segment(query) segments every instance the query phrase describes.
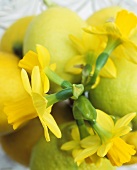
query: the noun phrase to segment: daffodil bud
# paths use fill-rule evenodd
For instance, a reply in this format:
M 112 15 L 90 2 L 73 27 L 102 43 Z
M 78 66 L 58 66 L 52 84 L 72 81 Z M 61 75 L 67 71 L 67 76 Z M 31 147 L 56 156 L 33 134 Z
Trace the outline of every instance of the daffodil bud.
M 75 101 L 73 107 L 73 111 L 74 117 L 76 120 L 81 119 L 87 120 L 93 123 L 94 122 L 96 121 L 97 114 L 95 109 L 90 102 L 85 96 L 81 96 L 76 100 Z
M 74 99 L 78 99 L 78 98 L 84 91 L 84 86 L 81 84 L 73 84 L 73 89 L 72 87 L 73 91 L 73 97 Z

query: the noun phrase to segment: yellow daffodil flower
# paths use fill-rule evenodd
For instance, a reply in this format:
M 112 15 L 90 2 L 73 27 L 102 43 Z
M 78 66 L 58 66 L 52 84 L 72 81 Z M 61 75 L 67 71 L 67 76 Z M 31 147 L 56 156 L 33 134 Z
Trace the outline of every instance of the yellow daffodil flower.
M 44 71 L 45 68 L 48 67 L 52 70 L 54 71 L 56 67 L 56 64 L 51 64 L 50 66 L 50 55 L 48 51 L 44 46 L 37 44 L 36 47 L 37 53 L 36 53 L 32 51 L 31 50 L 26 53 L 22 60 L 20 60 L 19 65 L 19 67 L 23 68 L 29 73 L 31 73 L 34 66 L 39 66 L 41 74 L 42 79 L 42 83 L 47 85 L 47 82 L 49 85 L 49 80 L 45 74 Z M 44 88 L 45 94 L 47 90 L 47 88 L 45 88 L 49 86 L 45 86 Z
M 47 103 L 48 103 L 47 99 L 45 97 L 45 93 L 44 87 L 47 86 L 46 88 L 47 90 L 46 92 L 48 92 L 49 88 L 49 83 L 45 81 L 46 84 L 43 85 L 41 78 L 40 71 L 38 66 L 34 66 L 32 70 L 31 81 L 31 85 L 27 72 L 23 69 L 22 68 L 21 75 L 23 82 L 23 84 L 25 89 L 28 93 L 30 97 L 27 101 L 23 100 L 15 102 L 10 105 L 6 107 L 5 106 L 5 111 L 8 117 L 8 122 L 12 124 L 14 129 L 18 128 L 20 126 L 31 119 L 38 116 L 44 128 L 45 136 L 46 140 L 49 141 L 50 141 L 49 133 L 48 132 L 48 127 L 52 133 L 58 138 L 62 137 L 61 136 L 61 132 L 52 115 L 50 114 L 52 106 L 47 107 Z
M 137 63 L 137 47 L 130 39 L 131 32 L 136 28 L 137 24 L 137 16 L 136 16 L 132 13 L 131 13 L 126 10 L 121 10 L 117 15 L 115 21 L 111 21 L 107 22 L 102 26 L 103 25 L 96 27 L 92 26 L 90 27 L 84 28 L 85 31 L 92 34 L 97 35 L 102 35 L 107 37 L 108 39 L 107 47 L 106 48 L 106 52 L 110 54 L 116 47 L 121 48 L 125 53 L 125 57 L 129 60 L 135 63 Z
M 134 146 L 128 144 L 123 140 L 120 137 L 128 133 L 131 129 L 128 125 L 133 118 L 134 118 L 136 114 L 134 113 L 128 114 L 121 118 L 114 124 L 114 122 L 110 116 L 99 110 L 97 110 L 98 115 L 97 118 L 97 122 L 93 128 L 95 131 L 97 135 L 92 136 L 92 135 L 89 136 L 85 138 L 81 141 L 81 147 L 84 148 L 82 152 L 75 158 L 75 161 L 78 161 L 86 158 L 90 156 L 96 152 L 99 157 L 103 157 L 107 155 L 107 156 L 111 163 L 115 166 L 121 166 L 122 164 L 127 162 L 130 161 L 132 155 L 133 155 L 137 152 L 134 150 Z
M 82 150 L 81 146 L 80 145 L 80 137 L 79 133 L 78 128 L 76 125 L 72 130 L 71 133 L 72 139 L 74 140 L 72 140 L 68 142 L 67 142 L 61 146 L 62 151 L 63 150 L 67 150 L 66 151 L 72 150 L 72 156 L 75 158 Z M 79 160 L 78 162 L 77 160 L 77 165 L 79 165 L 84 161 Z
M 45 132 L 45 137 L 47 141 L 50 141 L 49 133 L 48 132 L 48 127 L 56 137 L 60 138 L 61 136 L 61 132 L 54 119 L 52 115 L 50 114 L 52 106 L 47 107 L 48 100 L 44 97 L 44 90 L 45 92 L 42 82 L 40 74 L 39 67 L 37 66 L 35 66 L 32 71 L 31 80 L 31 84 L 30 86 L 29 78 L 27 73 L 23 68 L 21 74 L 24 86 L 26 90 L 30 95 L 32 98 L 33 103 L 36 110 L 39 118 L 44 128 Z M 49 85 L 47 82 L 47 92 L 49 89 Z
M 9 124 L 13 125 L 13 129 L 15 130 L 22 125 L 31 119 L 32 119 L 38 116 L 37 115 L 37 114 L 32 101 L 31 97 L 28 94 L 28 97 L 22 98 L 21 96 L 18 100 L 14 101 L 9 102 L 11 103 L 5 104 L 4 111 L 7 116 L 8 122 Z
M 75 160 L 76 157 L 77 159 L 77 156 L 81 154 L 84 148 L 81 145 L 81 143 L 86 139 L 82 139 L 81 141 L 79 132 L 78 127 L 74 127 L 71 132 L 72 140 L 68 142 L 67 142 L 61 146 L 62 151 L 63 150 L 67 150 L 66 151 L 72 150 L 72 155 L 75 161 L 76 161 L 78 166 L 84 161 L 83 157 L 80 161 L 80 158 L 79 160 Z M 91 152 L 91 149 L 90 152 L 90 156 L 85 158 L 85 162 L 86 161 L 89 163 L 96 163 L 94 164 L 99 165 L 101 161 L 101 158 L 95 154 L 94 153 L 96 152 L 97 148 L 94 147 Z M 95 146 L 98 146 L 98 142 L 99 140 L 94 141 L 94 138 L 95 137 L 96 138 L 98 136 L 95 136 L 92 129 L 89 130 L 91 135 L 94 136 L 94 137 L 93 136 L 93 141 L 96 142 L 97 141 L 97 145 Z M 92 154 L 93 152 L 93 156 Z
M 66 65 L 65 71 L 70 73 L 73 74 L 80 74 L 82 71 L 82 67 L 88 63 L 88 64 L 92 65 L 93 68 L 92 73 L 94 70 L 94 68 L 96 60 L 100 53 L 104 50 L 106 42 L 106 40 L 104 37 L 103 39 L 94 35 L 91 35 L 84 32 L 82 38 L 83 39 L 78 39 L 78 38 L 71 35 L 70 37 L 73 43 L 75 48 L 78 50 L 79 54 L 80 55 L 74 56 L 71 60 L 70 59 Z M 107 63 L 101 71 L 99 76 L 111 78 L 116 77 L 116 69 L 114 64 L 112 60 L 109 58 Z

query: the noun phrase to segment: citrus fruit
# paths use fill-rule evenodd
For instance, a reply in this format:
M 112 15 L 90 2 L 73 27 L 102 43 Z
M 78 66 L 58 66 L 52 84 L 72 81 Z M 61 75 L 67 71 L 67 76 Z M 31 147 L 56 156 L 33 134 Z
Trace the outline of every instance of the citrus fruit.
M 43 134 L 43 128 L 38 118 L 37 118 L 30 120 L 27 124 L 13 133 L 2 136 L 1 137 L 1 144 L 3 149 L 9 157 L 18 162 L 26 166 L 29 166 L 31 152 L 33 147 L 38 140 Z M 72 113 L 70 108 L 66 102 L 60 102 L 53 105 L 51 114 L 52 114 L 58 124 L 65 123 L 63 122 L 68 122 L 72 120 Z
M 74 56 L 78 53 L 76 49 L 74 47 L 69 37 L 70 34 L 74 35 L 78 37 L 81 37 L 82 33 L 82 29 L 86 24 L 77 14 L 69 9 L 61 7 L 57 6 L 59 7 L 52 7 L 44 11 L 33 19 L 28 28 L 24 39 L 24 45 L 23 43 L 24 50 L 24 54 L 30 50 L 36 51 L 36 44 L 40 44 L 44 46 L 49 50 L 51 57 L 51 63 L 55 63 L 57 64 L 56 73 L 62 77 L 64 79 L 74 83 L 79 82 L 80 78 L 80 76 L 75 76 L 68 73 L 64 72 L 65 65 L 70 58 Z M 57 91 L 57 86 L 52 86 L 52 90 L 55 89 L 54 91 Z
M 30 120 L 25 126 L 13 133 L 7 135 L 1 136 L 1 138 L 0 139 L 2 148 L 6 153 L 9 157 L 23 165 L 28 166 L 29 164 L 30 159 L 31 151 L 33 147 L 38 140 L 43 134 L 43 127 L 42 127 L 40 122 L 38 118 L 36 118 L 31 120 Z
M 20 69 L 18 66 L 19 59 L 14 55 L 9 53 L 4 52 L 0 52 L 0 135 L 2 135 L 13 131 L 12 126 L 8 124 L 7 117 L 4 112 L 3 109 L 5 104 L 9 104 L 7 103 L 16 100 L 22 96 L 23 97 L 28 97 L 28 95 L 23 86 L 20 74 Z
M 74 163 L 74 159 L 72 158 L 71 153 L 64 151 L 63 152 L 60 148 L 63 143 L 66 142 L 71 139 L 71 134 L 70 136 L 71 130 L 71 129 L 74 125 L 73 121 L 69 123 L 66 123 L 61 125 L 60 128 L 62 132 L 62 137 L 61 139 L 57 139 L 54 135 L 50 134 L 51 140 L 50 142 L 46 142 L 45 138 L 43 137 L 40 138 L 40 139 L 34 147 L 32 152 L 30 164 L 30 169 L 33 170 L 66 170 L 64 169 L 74 170 L 113 170 L 115 169 L 110 163 L 107 159 L 105 159 L 100 167 L 97 167 L 93 164 L 89 164 L 83 163 L 78 167 L 76 163 Z
M 71 121 L 74 119 L 73 116 L 72 110 L 68 103 L 69 102 L 64 101 L 63 102 L 59 102 L 53 105 L 51 113 L 52 114 L 54 118 L 57 123 L 58 124 L 59 124 Z
M 108 78 L 101 78 L 100 82 L 96 88 L 91 90 L 90 93 L 90 99 L 95 108 L 99 109 L 109 114 L 114 115 L 120 117 L 132 112 L 137 112 L 137 103 L 136 105 L 137 97 L 137 85 L 136 87 L 137 81 L 137 65 L 127 60 L 123 57 L 120 58 L 113 56 L 112 59 L 113 60 L 117 70 L 117 77 L 112 79 Z M 137 115 L 133 120 L 133 129 L 137 129 Z M 123 54 L 121 53 L 120 57 Z
M 89 25 L 91 25 L 96 26 L 101 25 L 110 20 L 114 20 L 116 16 L 117 12 L 118 12 L 123 8 L 119 6 L 111 6 L 109 7 L 103 8 L 94 12 L 91 16 L 89 16 L 87 20 L 86 20 Z
M 29 24 L 33 17 L 34 16 L 28 16 L 21 18 L 16 21 L 10 26 L 9 27 L 4 33 L 2 36 L 0 44 L 0 50 L 16 54 L 17 56 L 22 57 L 22 49 L 24 36 L 27 28 Z

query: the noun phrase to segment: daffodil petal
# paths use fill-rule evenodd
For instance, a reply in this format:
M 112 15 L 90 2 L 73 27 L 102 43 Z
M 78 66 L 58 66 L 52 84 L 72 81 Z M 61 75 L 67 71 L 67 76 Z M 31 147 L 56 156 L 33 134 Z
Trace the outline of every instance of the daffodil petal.
M 72 155 L 74 158 L 82 152 L 82 149 L 78 148 L 80 149 L 75 149 L 72 151 Z M 78 162 L 75 161 L 77 164 L 78 167 L 84 160 L 83 158 L 82 160 L 76 161 Z
M 49 91 L 50 83 L 48 78 L 42 70 L 41 75 L 41 79 L 42 85 L 41 85 L 43 89 L 43 93 L 42 91 L 43 94 L 48 92 Z
M 100 39 L 96 36 L 85 32 L 83 32 L 83 37 L 82 35 L 83 39 L 83 43 L 85 50 L 85 52 L 92 51 L 96 51 L 99 46 L 100 48 L 101 43 Z
M 39 117 L 40 121 L 44 129 L 44 135 L 47 142 L 51 141 L 50 140 L 50 137 L 48 132 L 48 128 L 43 119 L 40 115 Z
M 49 91 L 50 83 L 48 78 L 44 73 L 42 78 L 44 89 L 43 88 L 45 94 L 46 93 Z
M 93 136 L 89 136 L 81 140 L 80 143 L 83 149 L 84 148 L 88 148 L 93 146 L 94 148 L 95 145 L 99 145 L 98 146 L 102 143 L 101 142 L 98 136 L 96 135 L 91 135 Z
M 108 131 L 109 131 L 114 128 L 114 123 L 111 117 L 104 112 L 100 110 L 97 109 L 97 121 L 100 125 L 100 126 Z
M 94 146 L 90 148 L 84 149 L 81 153 L 80 151 L 80 155 L 79 153 L 75 158 L 76 163 L 78 161 L 80 161 L 92 155 L 97 151 L 98 147 L 99 146 L 94 145 L 96 146 Z
M 36 47 L 38 55 L 38 58 L 42 69 L 43 69 L 47 66 L 49 66 L 50 60 L 50 55 L 48 51 L 44 46 L 37 44 Z
M 106 30 L 105 31 L 104 27 L 99 27 L 89 26 L 82 29 L 85 31 L 85 32 L 97 35 L 107 35 L 108 34 Z
M 123 44 L 123 46 L 119 47 L 123 49 L 125 58 L 130 61 L 136 64 L 137 64 L 137 46 L 133 43 L 130 41 L 125 41 Z
M 79 140 L 80 142 L 80 136 L 79 131 L 77 126 L 73 128 L 71 134 L 72 138 L 77 141 Z
M 38 66 L 35 66 L 32 71 L 31 80 L 32 88 L 32 92 L 42 94 L 44 93 L 43 90 L 41 78 L 40 71 Z
M 18 65 L 19 67 L 24 68 L 27 72 L 31 73 L 32 70 L 34 66 L 37 66 L 35 65 L 39 66 L 39 63 L 38 58 L 36 53 L 32 51 L 28 51 L 30 52 L 27 52 L 23 58 L 24 59 L 21 59 Z
M 114 135 L 115 133 L 114 137 L 117 137 L 122 136 L 128 133 L 132 130 L 130 126 L 123 126 L 117 129 L 114 128 Z
M 107 142 L 109 143 L 105 143 L 101 145 L 98 149 L 97 154 L 98 156 L 103 157 L 106 155 L 113 144 L 113 142 Z
M 116 125 L 115 123 L 115 128 L 120 128 L 120 127 L 129 125 L 129 124 L 131 121 L 136 115 L 135 111 L 134 113 L 130 113 L 117 120 Z
M 85 48 L 83 42 L 79 39 L 72 35 L 69 36 L 75 47 L 79 52 L 81 54 L 85 53 Z
M 27 72 L 23 69 L 21 71 L 21 76 L 23 83 L 23 85 L 26 91 L 31 95 L 31 91 L 32 92 L 30 84 L 29 79 Z
M 47 113 L 46 112 L 43 116 L 43 119 L 46 124 L 50 130 L 57 138 L 61 138 L 61 132 L 56 122 L 51 114 Z
M 61 146 L 61 149 L 64 150 L 71 150 L 77 148 L 77 147 L 79 143 L 73 140 L 73 141 L 66 142 L 66 143 Z
M 47 105 L 47 100 L 41 95 L 36 93 L 32 93 L 32 97 L 34 106 L 39 116 L 39 117 L 43 115 L 45 113 Z
M 100 82 L 100 77 L 99 75 L 96 79 L 95 84 L 94 83 L 91 87 L 91 89 L 95 89 Z
M 65 67 L 65 72 L 67 72 L 73 74 L 79 74 L 83 71 L 82 70 L 81 66 L 86 64 L 86 62 L 83 55 L 78 55 L 74 57 L 68 61 Z
M 102 69 L 100 73 L 100 76 L 108 78 L 116 78 L 117 72 L 114 62 L 109 58 L 108 57 L 107 63 L 105 65 Z

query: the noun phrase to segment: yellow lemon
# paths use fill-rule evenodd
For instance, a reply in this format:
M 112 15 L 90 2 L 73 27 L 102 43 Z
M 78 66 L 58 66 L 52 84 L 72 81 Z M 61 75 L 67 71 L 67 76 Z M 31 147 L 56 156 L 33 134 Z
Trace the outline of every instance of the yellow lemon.
M 33 147 L 38 140 L 43 134 L 43 127 L 42 127 L 40 122 L 38 118 L 34 118 L 36 119 L 33 119 L 27 123 L 28 124 L 15 132 L 7 135 L 2 136 L 0 139 L 2 148 L 6 152 L 9 157 L 18 162 L 26 166 L 30 165 L 29 164 L 30 159 L 31 151 Z
M 71 129 L 74 125 L 75 124 L 73 122 L 67 123 L 61 125 L 60 128 L 62 132 L 62 136 L 63 135 L 61 139 L 57 139 L 55 136 L 51 134 L 51 141 L 47 143 L 44 137 L 41 137 L 37 144 L 34 147 L 32 151 L 31 159 L 30 164 L 30 169 L 33 170 L 67 170 L 65 169 L 74 170 L 115 170 L 115 169 L 107 159 L 106 160 L 105 158 L 100 167 L 97 167 L 93 164 L 89 164 L 83 163 L 78 167 L 76 163 L 74 163 L 74 160 L 70 153 L 61 150 L 60 148 L 63 143 L 66 142 L 71 139 L 71 134 L 70 136 L 71 130 Z
M 29 166 L 31 152 L 33 147 L 40 138 L 44 133 L 43 127 L 42 126 L 38 118 L 36 118 L 31 120 L 27 123 L 27 124 L 13 133 L 2 136 L 1 137 L 0 141 L 3 149 L 9 157 L 23 165 L 28 166 Z M 66 102 L 59 102 L 53 106 L 51 114 L 52 114 L 58 124 L 71 121 L 73 119 L 72 116 L 72 112 L 70 108 Z
M 19 59 L 14 55 L 9 53 L 1 52 L 0 53 L 0 135 L 13 131 L 12 126 L 8 124 L 7 120 L 7 116 L 5 114 L 3 110 L 4 106 L 4 104 L 9 104 L 7 103 L 16 100 L 22 96 L 23 97 L 27 97 L 28 95 L 23 86 L 20 74 L 20 69 L 18 66 Z
M 22 57 L 22 49 L 24 36 L 27 28 L 29 24 L 33 17 L 34 16 L 27 16 L 19 19 L 10 26 L 4 33 L 1 40 L 0 45 L 0 50 L 16 54 L 17 56 Z
M 24 41 L 24 55 L 27 51 L 31 50 L 35 51 L 36 47 L 36 44 L 40 44 L 46 47 L 49 51 L 51 55 L 51 63 L 56 63 L 57 65 L 56 73 L 60 75 L 63 79 L 70 81 L 74 83 L 79 82 L 80 78 L 80 76 L 75 76 L 65 72 L 64 70 L 66 64 L 69 59 L 77 54 L 77 50 L 74 48 L 72 43 L 69 37 L 70 34 L 74 35 L 78 37 L 81 37 L 82 33 L 82 29 L 86 24 L 77 14 L 69 9 L 61 7 L 51 7 L 34 18 L 27 30 Z M 54 88 L 54 91 L 57 91 L 57 86 L 53 86 L 52 89 Z
M 137 65 L 132 63 L 124 58 L 120 58 L 113 56 L 112 58 L 117 69 L 117 77 L 113 79 L 107 78 L 101 78 L 100 82 L 97 87 L 90 92 L 90 99 L 95 108 L 99 109 L 109 114 L 113 115 L 120 116 L 120 117 L 132 112 L 137 112 L 137 103 L 136 105 L 137 97 L 137 71 Z M 137 130 L 137 115 L 133 120 L 133 128 Z
M 115 19 L 117 12 L 118 12 L 123 8 L 119 6 L 111 6 L 109 7 L 103 8 L 99 10 L 94 12 L 91 16 L 88 17 L 87 22 L 90 26 L 91 25 L 96 26 L 101 25 L 110 20 L 114 21 L 113 20 Z

